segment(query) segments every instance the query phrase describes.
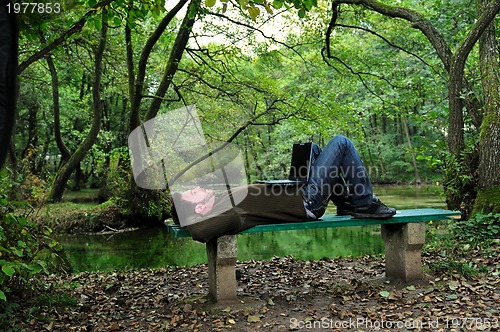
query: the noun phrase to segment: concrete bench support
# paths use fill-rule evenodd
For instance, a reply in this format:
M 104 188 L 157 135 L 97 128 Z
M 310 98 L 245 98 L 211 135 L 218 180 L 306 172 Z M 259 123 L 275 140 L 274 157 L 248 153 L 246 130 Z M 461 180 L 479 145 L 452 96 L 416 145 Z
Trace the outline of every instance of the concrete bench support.
M 421 250 L 425 240 L 425 228 L 424 223 L 407 223 L 405 224 L 385 224 L 381 225 L 382 237 L 385 244 L 386 278 L 392 280 L 399 280 L 405 282 L 409 282 L 422 279 L 423 275 L 421 256 Z
M 212 240 L 206 243 L 206 248 L 208 260 L 208 270 L 209 294 L 212 299 L 218 303 L 231 303 L 237 301 L 236 292 L 237 285 L 235 268 L 237 257 L 237 240 L 236 235 L 227 235 Z

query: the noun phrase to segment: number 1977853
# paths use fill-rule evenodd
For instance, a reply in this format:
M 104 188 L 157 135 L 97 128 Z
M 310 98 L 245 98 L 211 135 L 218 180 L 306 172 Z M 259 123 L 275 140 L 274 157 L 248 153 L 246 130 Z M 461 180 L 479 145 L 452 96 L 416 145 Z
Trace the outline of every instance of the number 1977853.
M 18 3 L 7 3 L 7 9 L 8 13 L 23 14 L 28 14 L 33 13 L 43 14 L 60 13 L 62 9 L 61 4 L 57 2 L 51 3 L 50 2 L 46 3 L 22 2 Z

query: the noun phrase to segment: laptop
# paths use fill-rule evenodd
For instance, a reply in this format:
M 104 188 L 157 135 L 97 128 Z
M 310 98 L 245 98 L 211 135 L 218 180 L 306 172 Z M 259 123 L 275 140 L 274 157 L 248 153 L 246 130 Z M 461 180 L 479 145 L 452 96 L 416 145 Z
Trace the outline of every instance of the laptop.
M 312 161 L 313 156 L 312 149 L 312 145 L 311 141 L 306 143 L 297 143 L 293 144 L 291 161 L 288 179 L 274 180 L 267 180 L 255 181 L 258 183 L 263 183 L 271 185 L 300 185 L 304 184 L 308 182 L 311 171 Z

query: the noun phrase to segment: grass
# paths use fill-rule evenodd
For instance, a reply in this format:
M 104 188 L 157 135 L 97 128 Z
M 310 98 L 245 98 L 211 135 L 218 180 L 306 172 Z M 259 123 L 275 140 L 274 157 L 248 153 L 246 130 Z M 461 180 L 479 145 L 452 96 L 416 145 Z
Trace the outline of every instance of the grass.
M 74 297 L 66 293 L 62 292 L 51 292 L 53 293 L 41 294 L 36 300 L 36 306 L 42 306 L 50 308 L 59 307 L 73 307 L 78 304 L 78 300 Z
M 97 201 L 97 196 L 98 190 L 90 189 L 75 192 L 67 191 L 63 198 L 63 202 L 59 203 L 47 203 L 40 206 L 31 211 L 29 217 L 35 221 L 42 223 L 49 227 L 57 233 L 63 233 L 86 232 L 92 231 L 99 227 L 103 222 L 111 222 L 114 216 L 111 212 L 112 207 L 109 203 L 99 204 Z
M 455 258 L 451 257 L 447 257 L 442 260 L 437 261 L 432 264 L 431 270 L 435 272 L 440 272 L 449 275 L 454 275 L 458 274 L 468 279 L 481 274 L 488 271 L 488 267 L 484 265 L 480 266 L 476 265 L 470 261 L 459 261 Z
M 59 203 L 45 203 L 39 207 L 35 207 L 31 212 L 25 209 L 19 210 L 24 214 L 28 213 L 37 220 L 48 222 L 55 220 L 64 220 L 69 217 L 70 218 L 76 213 L 82 213 L 89 212 L 89 213 L 99 205 L 97 199 L 98 189 L 85 189 L 78 191 L 66 191 L 63 197 L 63 202 Z
M 83 190 L 76 191 L 72 191 L 66 190 L 64 193 L 63 198 L 63 202 L 96 202 L 98 197 L 99 189 L 81 189 Z

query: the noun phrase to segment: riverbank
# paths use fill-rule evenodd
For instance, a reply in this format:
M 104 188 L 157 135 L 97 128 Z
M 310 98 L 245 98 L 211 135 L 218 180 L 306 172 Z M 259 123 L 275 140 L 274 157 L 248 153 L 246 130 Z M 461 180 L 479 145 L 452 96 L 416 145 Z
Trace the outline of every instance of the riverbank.
M 491 330 L 500 323 L 500 250 L 498 246 L 485 250 L 470 251 L 463 262 L 469 262 L 483 272 L 467 278 L 452 270 L 427 271 L 426 280 L 407 286 L 383 282 L 384 261 L 368 256 L 359 258 L 325 259 L 314 261 L 300 261 L 287 257 L 257 262 L 238 262 L 237 268 L 239 304 L 233 305 L 214 305 L 207 298 L 207 266 L 204 264 L 189 268 L 176 268 L 122 272 L 92 273 L 87 272 L 67 275 L 54 275 L 43 280 L 51 295 L 16 299 L 20 306 L 15 309 L 16 329 L 28 331 L 287 331 L 306 329 L 311 331 L 332 330 L 373 331 L 377 330 L 406 331 L 412 330 L 435 331 Z M 424 266 L 438 266 L 445 258 L 437 254 L 426 254 L 424 258 Z
M 58 234 L 80 234 L 100 232 L 109 228 L 120 230 L 128 227 L 126 221 L 121 217 L 120 212 L 114 204 L 110 203 L 106 204 L 64 202 L 65 203 L 47 204 L 35 209 L 30 213 L 29 218 L 39 224 L 45 225 Z

